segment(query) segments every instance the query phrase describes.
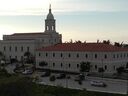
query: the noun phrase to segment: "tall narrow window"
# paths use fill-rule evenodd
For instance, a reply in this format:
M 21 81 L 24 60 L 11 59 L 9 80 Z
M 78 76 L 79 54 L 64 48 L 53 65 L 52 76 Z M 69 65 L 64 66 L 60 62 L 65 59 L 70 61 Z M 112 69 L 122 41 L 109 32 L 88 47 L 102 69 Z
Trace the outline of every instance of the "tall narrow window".
M 4 51 L 6 51 L 6 46 L 4 46 Z
M 71 57 L 70 53 L 69 52 L 68 57 Z
M 15 56 L 15 59 L 17 59 L 17 56 Z
M 88 54 L 85 54 L 85 57 L 88 58 Z
M 77 68 L 79 68 L 79 64 L 77 64 Z
M 105 65 L 105 70 L 107 70 L 107 65 Z
M 69 67 L 70 69 L 71 65 L 69 62 Z
M 55 67 L 55 63 L 53 63 L 53 67 Z
M 97 69 L 97 65 L 95 65 L 95 69 Z
M 105 53 L 104 58 L 107 59 L 107 55 Z
M 23 52 L 23 45 L 21 48 L 21 52 Z
M 52 26 L 52 32 L 54 30 L 54 26 Z
M 11 56 L 9 56 L 10 58 L 11 61 Z
M 40 52 L 39 54 L 39 58 L 41 56 Z
M 48 55 L 48 53 L 46 53 L 46 58 Z
M 95 60 L 97 58 L 97 54 L 95 54 Z
M 63 66 L 62 62 L 61 64 L 61 68 Z
M 49 30 L 49 27 L 47 25 L 47 30 Z
M 21 56 L 21 60 L 23 63 L 23 56 Z
M 63 57 L 63 54 L 61 52 L 61 57 Z
M 30 49 L 28 46 L 27 49 L 28 53 Z
M 115 58 L 115 54 L 113 54 L 113 58 Z
M 78 53 L 76 57 L 79 58 L 79 54 Z
M 9 49 L 11 53 L 11 45 L 9 48 Z
M 55 57 L 55 53 L 53 53 L 53 57 Z
M 17 47 L 15 47 L 15 52 L 17 52 Z

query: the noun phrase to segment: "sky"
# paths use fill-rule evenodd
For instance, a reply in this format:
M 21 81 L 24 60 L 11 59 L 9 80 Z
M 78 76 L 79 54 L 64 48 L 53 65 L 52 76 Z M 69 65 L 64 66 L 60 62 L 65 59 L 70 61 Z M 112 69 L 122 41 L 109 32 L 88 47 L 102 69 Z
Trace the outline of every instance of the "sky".
M 75 41 L 79 40 L 89 42 L 96 42 L 97 40 L 101 41 L 105 40 L 109 40 L 112 42 L 123 42 L 128 43 L 128 0 L 0 0 L 0 38 L 1 40 L 3 35 L 7 35 L 15 33 L 40 32 L 44 32 L 44 27 L 45 23 L 44 20 L 45 20 L 48 13 L 49 5 L 50 3 L 52 6 L 52 13 L 53 13 L 56 20 L 56 27 L 58 33 L 62 34 L 63 38 L 63 42 L 72 40 Z

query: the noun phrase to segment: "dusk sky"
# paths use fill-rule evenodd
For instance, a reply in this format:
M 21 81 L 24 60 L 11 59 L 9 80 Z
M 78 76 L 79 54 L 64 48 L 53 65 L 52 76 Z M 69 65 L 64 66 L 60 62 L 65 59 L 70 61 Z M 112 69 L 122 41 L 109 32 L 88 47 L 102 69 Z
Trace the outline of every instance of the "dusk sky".
M 52 6 L 52 13 L 53 13 L 56 20 L 57 28 L 56 28 L 59 33 L 63 35 L 63 42 L 68 41 L 72 38 L 73 41 L 78 40 L 90 42 L 94 42 L 98 39 L 101 41 L 105 39 L 106 40 L 110 39 L 109 40 L 113 42 L 117 41 L 118 42 L 123 42 L 128 43 L 128 0 L 0 0 L 0 39 L 2 39 L 2 36 L 5 35 L 16 33 L 25 32 L 43 32 L 44 30 L 44 24 L 45 24 L 44 20 L 45 20 L 48 13 L 49 5 L 51 2 Z

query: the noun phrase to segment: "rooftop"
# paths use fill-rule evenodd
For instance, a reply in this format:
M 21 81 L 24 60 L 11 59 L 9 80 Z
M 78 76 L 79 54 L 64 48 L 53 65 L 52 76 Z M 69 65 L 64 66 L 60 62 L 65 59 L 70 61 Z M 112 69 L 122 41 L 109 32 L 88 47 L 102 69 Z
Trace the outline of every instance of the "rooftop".
M 128 51 L 128 48 L 124 48 L 115 46 L 110 44 L 98 43 L 61 43 L 63 44 L 58 44 L 53 46 L 45 47 L 43 47 L 36 50 L 39 51 L 82 51 L 97 52 L 111 52 L 124 51 Z

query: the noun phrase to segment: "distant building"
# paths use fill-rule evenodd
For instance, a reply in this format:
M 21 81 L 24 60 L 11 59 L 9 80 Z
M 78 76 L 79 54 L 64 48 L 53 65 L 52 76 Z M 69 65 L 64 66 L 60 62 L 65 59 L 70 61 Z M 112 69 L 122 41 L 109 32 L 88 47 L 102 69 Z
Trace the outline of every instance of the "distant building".
M 103 68 L 105 73 L 112 73 L 116 72 L 116 68 L 122 67 L 120 66 L 126 67 L 126 66 L 128 62 L 128 49 L 123 48 L 111 45 L 112 44 L 96 43 L 62 43 L 64 44 L 59 44 L 52 46 L 39 48 L 36 53 L 36 58 L 37 68 L 42 68 L 54 70 L 66 71 L 73 72 L 79 72 L 80 70 L 80 66 L 81 62 L 90 62 L 91 68 L 90 72 L 98 72 L 99 68 Z M 41 62 L 44 61 L 48 63 L 48 66 L 43 66 L 45 67 L 40 66 L 40 62 Z
M 45 21 L 45 30 L 44 32 L 26 33 L 15 33 L 11 35 L 5 35 L 4 34 L 3 39 L 0 43 L 0 50 L 5 56 L 5 57 L 7 60 L 16 59 L 19 61 L 23 60 L 25 52 L 30 52 L 33 56 L 34 58 L 36 53 L 35 49 L 36 50 L 38 48 L 43 46 L 44 47 L 54 45 L 60 43 L 62 43 L 62 38 L 61 33 L 60 35 L 57 31 L 56 33 L 56 24 L 55 24 L 56 22 L 53 15 L 51 11 L 51 6 L 49 9 L 49 12 Z

